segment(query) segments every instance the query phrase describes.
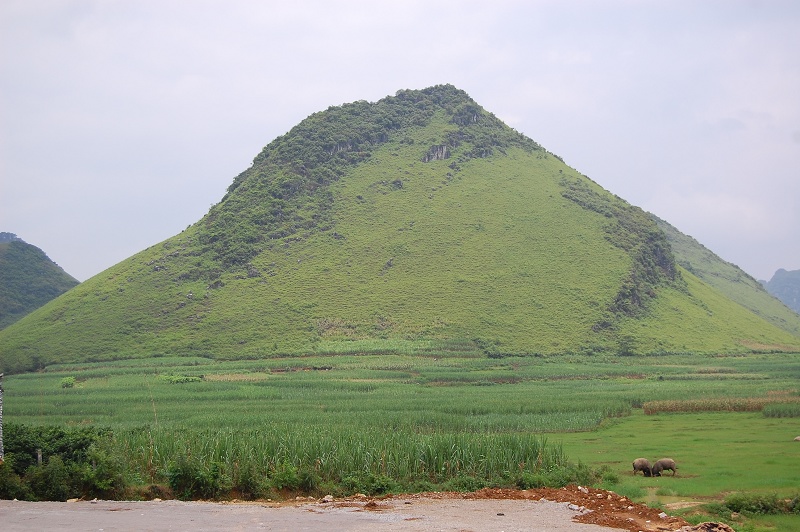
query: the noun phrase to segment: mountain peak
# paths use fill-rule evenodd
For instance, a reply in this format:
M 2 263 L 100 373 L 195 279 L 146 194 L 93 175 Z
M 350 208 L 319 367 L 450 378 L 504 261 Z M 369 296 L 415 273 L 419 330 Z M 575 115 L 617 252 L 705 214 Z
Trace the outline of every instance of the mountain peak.
M 169 240 L 152 246 L 76 287 L 58 300 L 0 333 L 0 370 L 24 371 L 57 361 L 149 356 L 160 353 L 229 358 L 256 358 L 286 354 L 457 352 L 469 356 L 511 356 L 595 353 L 747 352 L 756 349 L 800 349 L 800 318 L 775 326 L 726 296 L 675 260 L 673 246 L 650 215 L 607 191 L 528 138 L 511 129 L 452 84 L 403 91 L 374 102 L 358 101 L 316 112 L 265 146 L 202 219 Z
M 20 241 L 23 240 L 19 238 L 16 234 L 7 232 L 0 232 L 0 243 L 6 243 L 14 241 Z

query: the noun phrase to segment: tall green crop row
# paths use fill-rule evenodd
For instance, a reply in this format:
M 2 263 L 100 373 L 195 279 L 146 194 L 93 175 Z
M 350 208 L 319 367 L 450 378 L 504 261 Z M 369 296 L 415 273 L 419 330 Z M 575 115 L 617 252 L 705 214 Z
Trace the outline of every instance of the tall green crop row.
M 548 443 L 544 438 L 528 434 L 500 434 L 384 432 L 366 433 L 350 429 L 332 428 L 321 433 L 306 426 L 277 425 L 250 430 L 135 429 L 101 432 L 76 429 L 57 430 L 12 425 L 8 461 L 0 467 L 0 497 L 36 500 L 61 500 L 71 497 L 141 498 L 156 496 L 174 496 L 180 498 L 253 498 L 284 495 L 288 492 L 350 494 L 357 491 L 373 494 L 394 490 L 411 490 L 424 485 L 433 488 L 460 482 L 466 488 L 521 485 L 536 477 L 541 485 L 561 485 L 569 481 L 585 481 L 592 472 L 569 463 L 560 447 Z M 43 463 L 37 465 L 31 453 L 51 435 L 59 436 L 58 442 L 45 448 Z

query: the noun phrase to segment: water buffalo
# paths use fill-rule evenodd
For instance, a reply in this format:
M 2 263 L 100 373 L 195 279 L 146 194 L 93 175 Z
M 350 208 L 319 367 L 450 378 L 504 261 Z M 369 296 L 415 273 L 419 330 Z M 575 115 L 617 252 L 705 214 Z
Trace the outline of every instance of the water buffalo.
M 649 461 L 645 458 L 638 458 L 633 461 L 633 474 L 635 475 L 637 471 L 640 471 L 644 474 L 642 475 L 647 477 L 651 476 L 651 466 Z
M 667 470 L 671 470 L 673 477 L 676 473 L 677 467 L 675 461 L 670 458 L 663 458 L 655 462 L 651 468 L 651 472 L 652 476 L 661 476 L 662 471 Z

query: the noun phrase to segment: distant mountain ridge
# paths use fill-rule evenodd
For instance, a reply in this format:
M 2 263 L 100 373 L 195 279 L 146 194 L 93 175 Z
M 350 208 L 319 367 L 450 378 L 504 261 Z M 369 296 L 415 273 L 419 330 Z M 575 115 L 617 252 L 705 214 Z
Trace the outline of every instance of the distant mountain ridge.
M 723 260 L 693 238 L 682 233 L 667 222 L 654 215 L 651 215 L 658 225 L 666 234 L 678 264 L 722 293 L 727 297 L 773 324 L 796 335 L 800 335 L 800 323 L 797 319 L 797 315 L 786 308 L 788 304 L 781 304 L 780 298 L 754 278 L 735 265 Z M 787 288 L 792 284 L 787 282 Z M 800 292 L 795 292 L 796 298 Z
M 779 269 L 768 282 L 763 283 L 767 291 L 779 299 L 787 306 L 797 313 L 800 313 L 800 270 L 788 271 L 784 269 Z
M 5 328 L 51 300 L 77 285 L 78 281 L 68 274 L 51 260 L 47 256 L 42 250 L 25 242 L 14 234 L 7 232 L 0 232 L 0 329 Z
M 421 90 L 404 90 L 373 103 L 358 101 L 313 114 L 267 145 L 203 218 L 176 236 L 146 249 L 99 274 L 0 333 L 0 371 L 29 371 L 51 363 L 154 356 L 166 354 L 238 359 L 305 354 L 459 352 L 472 356 L 545 356 L 565 354 L 702 353 L 738 353 L 765 350 L 800 351 L 800 317 L 775 320 L 736 301 L 703 277 L 691 261 L 683 260 L 663 228 L 645 212 L 603 189 L 534 141 L 514 131 L 456 87 L 441 85 Z M 763 289 L 743 284 L 744 294 Z

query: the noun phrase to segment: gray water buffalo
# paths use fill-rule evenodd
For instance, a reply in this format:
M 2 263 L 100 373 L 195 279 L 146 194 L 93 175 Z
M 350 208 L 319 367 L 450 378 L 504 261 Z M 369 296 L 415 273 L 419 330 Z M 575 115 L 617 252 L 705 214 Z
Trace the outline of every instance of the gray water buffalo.
M 651 466 L 649 461 L 645 458 L 638 458 L 633 461 L 633 474 L 635 475 L 637 471 L 640 471 L 644 474 L 642 475 L 647 477 L 651 476 Z
M 663 458 L 655 462 L 651 468 L 651 472 L 652 476 L 661 476 L 662 471 L 667 470 L 671 470 L 673 477 L 676 473 L 677 467 L 675 461 L 670 458 Z

